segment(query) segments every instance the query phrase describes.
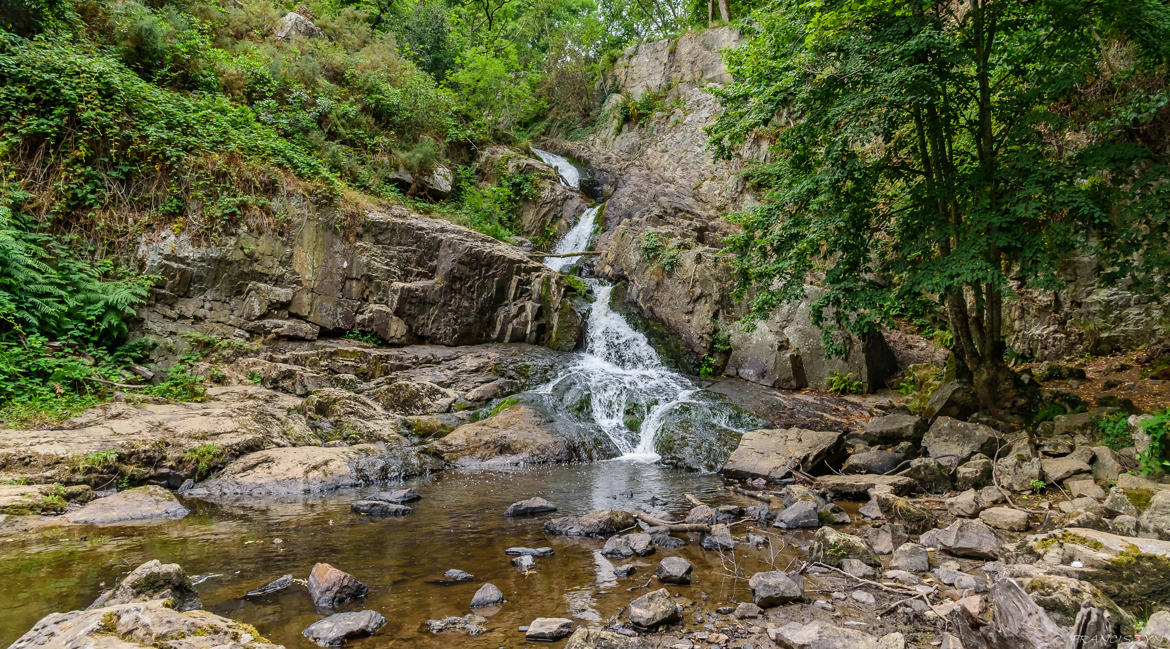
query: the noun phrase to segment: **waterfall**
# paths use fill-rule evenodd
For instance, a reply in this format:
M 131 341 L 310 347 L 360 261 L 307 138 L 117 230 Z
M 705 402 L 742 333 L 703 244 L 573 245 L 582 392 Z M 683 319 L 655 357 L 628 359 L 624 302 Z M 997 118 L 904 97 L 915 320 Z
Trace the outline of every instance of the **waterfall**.
M 574 164 L 564 157 L 532 147 L 532 151 L 546 164 L 556 169 L 562 184 L 575 190 L 580 190 L 580 171 Z
M 682 453 L 694 456 L 718 451 L 717 431 L 740 432 L 744 429 L 736 413 L 706 397 L 691 380 L 666 366 L 647 338 L 611 307 L 613 286 L 595 278 L 587 278 L 593 297 L 586 324 L 584 348 L 563 371 L 550 381 L 530 392 L 558 419 L 601 432 L 620 459 L 649 462 L 661 460 L 656 445 L 664 428 L 688 426 L 693 438 L 674 444 L 675 450 L 687 447 Z M 553 250 L 559 254 L 583 250 L 589 245 L 599 205 L 585 210 Z M 546 163 L 557 168 L 565 184 L 571 187 L 579 181 L 579 173 L 572 163 L 561 156 L 533 149 Z M 580 257 L 567 258 L 545 258 L 545 265 L 558 272 L 576 262 Z

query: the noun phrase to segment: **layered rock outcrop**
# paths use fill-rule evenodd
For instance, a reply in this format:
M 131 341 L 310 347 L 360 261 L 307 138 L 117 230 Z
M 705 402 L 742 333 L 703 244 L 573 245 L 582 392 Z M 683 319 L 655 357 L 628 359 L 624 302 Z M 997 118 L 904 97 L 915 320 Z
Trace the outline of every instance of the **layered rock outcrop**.
M 460 346 L 488 342 L 527 342 L 569 351 L 577 344 L 581 321 L 571 307 L 572 289 L 558 276 L 514 247 L 447 222 L 409 213 L 401 208 L 391 207 L 365 213 L 360 222 L 343 225 L 308 216 L 290 225 L 286 233 L 241 233 L 224 245 L 203 245 L 187 237 L 166 233 L 143 243 L 137 252 L 146 272 L 163 278 L 145 315 L 144 333 L 166 339 L 191 330 L 238 338 L 257 335 L 314 340 L 320 335 L 359 330 L 373 334 L 390 344 L 426 343 Z

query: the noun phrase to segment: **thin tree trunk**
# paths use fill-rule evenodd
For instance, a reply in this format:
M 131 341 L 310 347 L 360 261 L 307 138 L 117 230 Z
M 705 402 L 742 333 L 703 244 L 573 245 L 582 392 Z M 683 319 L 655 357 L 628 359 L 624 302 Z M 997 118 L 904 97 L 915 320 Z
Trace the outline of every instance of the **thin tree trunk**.
M 729 10 L 728 12 L 727 0 L 718 0 L 718 2 L 721 18 L 724 23 L 730 23 Z
M 708 22 L 709 28 L 713 23 L 714 0 L 708 0 Z

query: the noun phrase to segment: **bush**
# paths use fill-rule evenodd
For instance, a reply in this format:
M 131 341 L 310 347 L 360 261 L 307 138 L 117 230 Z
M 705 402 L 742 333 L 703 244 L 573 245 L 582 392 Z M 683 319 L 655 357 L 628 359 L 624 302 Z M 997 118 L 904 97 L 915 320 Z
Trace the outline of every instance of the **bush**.
M 1138 456 L 1139 464 L 1144 474 L 1161 474 L 1170 471 L 1170 408 L 1167 409 L 1142 422 L 1141 426 L 1149 439 L 1149 447 Z
M 1101 444 L 1115 451 L 1119 451 L 1122 449 L 1133 445 L 1129 426 L 1127 413 L 1122 412 L 1108 416 L 1096 418 L 1094 423 L 1097 430 Z
M 850 394 L 860 394 L 864 392 L 864 383 L 856 378 L 853 374 L 834 372 L 828 377 L 827 386 L 828 390 L 833 393 L 845 395 Z

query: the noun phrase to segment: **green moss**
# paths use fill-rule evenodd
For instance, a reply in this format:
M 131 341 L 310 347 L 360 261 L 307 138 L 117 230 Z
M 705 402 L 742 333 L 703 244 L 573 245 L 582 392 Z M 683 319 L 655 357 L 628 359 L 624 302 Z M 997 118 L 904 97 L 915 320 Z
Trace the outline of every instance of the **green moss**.
M 1139 613 L 1148 609 L 1160 609 L 1170 606 L 1170 559 L 1153 555 L 1141 553 L 1136 546 L 1131 545 L 1111 561 L 1107 569 L 1098 571 L 1094 583 L 1120 606 L 1131 613 Z
M 193 477 L 197 481 L 209 476 L 216 467 L 222 458 L 221 450 L 219 446 L 215 444 L 205 444 L 188 451 L 184 454 L 184 461 L 192 466 L 194 474 Z
M 498 415 L 503 411 L 519 403 L 519 398 L 514 395 L 503 399 L 494 406 L 488 413 L 487 417 L 492 417 Z
M 1124 489 L 1123 492 L 1131 503 L 1139 512 L 1144 510 L 1149 506 L 1154 494 L 1152 490 L 1143 488 L 1133 488 L 1129 489 Z
M 1039 541 L 1033 544 L 1033 548 L 1039 551 L 1043 551 L 1059 543 L 1075 544 L 1095 550 L 1099 550 L 1103 547 L 1101 543 L 1078 534 L 1066 531 L 1062 531 Z

